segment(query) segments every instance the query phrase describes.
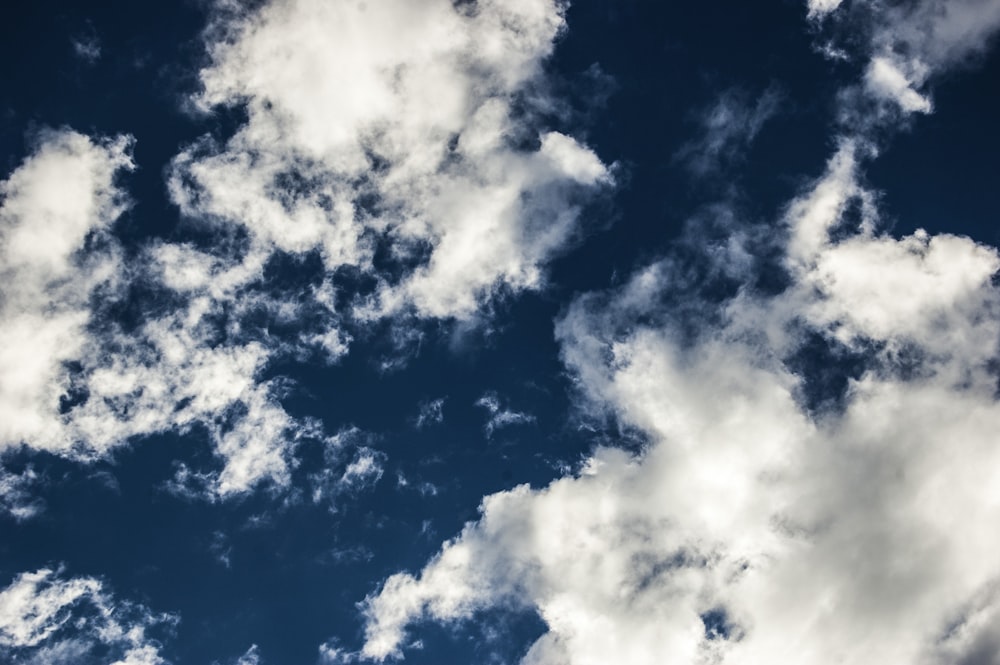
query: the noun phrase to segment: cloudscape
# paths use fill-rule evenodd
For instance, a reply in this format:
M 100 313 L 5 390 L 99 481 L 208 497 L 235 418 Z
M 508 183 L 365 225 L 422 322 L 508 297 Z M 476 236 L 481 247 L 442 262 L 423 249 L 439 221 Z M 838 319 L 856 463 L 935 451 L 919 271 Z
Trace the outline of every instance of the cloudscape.
M 4 20 L 0 211 L 0 662 L 31 664 L 198 665 L 496 664 L 526 665 L 801 664 L 986 665 L 1000 662 L 1000 149 L 1000 0 L 803 0 L 774 3 L 664 3 L 635 0 L 223 0 L 154 4 L 44 1 L 9 7 Z

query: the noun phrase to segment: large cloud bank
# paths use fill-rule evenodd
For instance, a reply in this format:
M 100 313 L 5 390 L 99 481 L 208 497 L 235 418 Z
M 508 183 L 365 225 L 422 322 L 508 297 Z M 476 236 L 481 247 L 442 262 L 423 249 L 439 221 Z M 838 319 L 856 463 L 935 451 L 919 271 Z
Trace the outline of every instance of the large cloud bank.
M 365 602 L 366 640 L 359 656 L 378 661 L 402 656 L 417 621 L 459 622 L 495 608 L 538 613 L 547 629 L 521 659 L 527 665 L 585 665 L 601 663 L 989 663 L 1000 653 L 1000 568 L 996 556 L 1000 515 L 1000 404 L 997 400 L 1000 293 L 993 282 L 1000 265 L 999 252 L 967 238 L 918 232 L 899 238 L 882 232 L 875 196 L 864 184 L 863 161 L 877 152 L 868 132 L 885 130 L 914 109 L 913 97 L 897 89 L 888 100 L 899 107 L 848 126 L 823 174 L 785 207 L 779 233 L 734 224 L 726 241 L 705 245 L 701 271 L 734 290 L 691 284 L 679 259 L 667 258 L 640 270 L 622 288 L 578 297 L 556 324 L 563 355 L 593 416 L 607 417 L 647 441 L 641 454 L 600 446 L 575 474 L 536 490 L 524 486 L 484 498 L 480 519 L 468 526 L 416 575 L 394 574 Z M 983 47 L 996 13 L 996 3 L 913 3 L 874 33 L 904 35 L 924 65 L 942 68 Z M 843 97 L 845 119 L 888 101 L 867 70 L 864 86 Z M 855 367 L 842 390 L 823 380 L 831 363 Z M 780 248 L 777 265 L 752 251 L 762 243 Z M 813 15 L 833 11 L 838 3 L 810 3 Z M 954 32 L 957 19 L 975 21 L 976 30 Z M 904 80 L 914 96 L 918 81 Z

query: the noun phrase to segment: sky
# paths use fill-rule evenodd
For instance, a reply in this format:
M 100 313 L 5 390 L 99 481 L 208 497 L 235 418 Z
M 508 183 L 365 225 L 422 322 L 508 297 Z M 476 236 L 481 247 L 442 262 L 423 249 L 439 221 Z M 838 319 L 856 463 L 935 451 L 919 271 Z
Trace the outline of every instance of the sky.
M 784 0 L 710 3 L 603 0 L 192 0 L 158 3 L 41 0 L 4 7 L 0 32 L 0 662 L 22 665 L 334 665 L 396 663 L 447 665 L 771 665 L 775 664 L 995 665 L 1000 662 L 1000 140 L 1000 0 Z

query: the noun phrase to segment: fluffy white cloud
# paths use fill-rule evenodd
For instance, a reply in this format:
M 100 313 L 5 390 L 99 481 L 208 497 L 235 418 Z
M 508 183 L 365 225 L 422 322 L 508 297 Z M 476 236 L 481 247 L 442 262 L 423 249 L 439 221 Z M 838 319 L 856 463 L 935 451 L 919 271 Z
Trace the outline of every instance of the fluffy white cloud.
M 221 147 L 206 139 L 175 159 L 170 190 L 188 216 L 243 227 L 257 251 L 320 252 L 328 272 L 349 266 L 377 274 L 380 285 L 357 313 L 366 319 L 410 311 L 429 317 L 471 318 L 500 289 L 538 288 L 546 260 L 568 242 L 576 229 L 581 193 L 610 179 L 607 169 L 593 153 L 563 133 L 530 130 L 531 97 L 545 94 L 541 67 L 563 25 L 562 4 L 556 0 L 491 0 L 464 6 L 445 0 L 330 3 L 307 0 L 275 0 L 248 14 L 226 4 L 208 35 L 211 65 L 200 73 L 204 89 L 197 102 L 206 108 L 245 105 L 249 120 Z M 392 267 L 375 269 L 373 258 L 380 247 Z
M 808 15 L 810 19 L 821 18 L 833 12 L 842 4 L 842 0 L 807 0 L 808 11 Z
M 691 337 L 660 303 L 660 295 L 672 287 L 669 260 L 641 272 L 619 291 L 580 298 L 557 325 L 565 359 L 592 405 L 645 436 L 649 446 L 639 455 L 599 447 L 578 473 L 536 491 L 524 486 L 485 498 L 479 522 L 471 523 L 418 575 L 394 574 L 367 603 L 366 657 L 378 660 L 400 655 L 408 625 L 423 618 L 451 623 L 495 606 L 536 610 L 548 628 L 521 661 L 526 664 L 655 663 L 832 663 L 923 663 L 992 662 L 1000 642 L 994 619 L 999 609 L 996 523 L 1000 520 L 1000 415 L 993 364 L 1000 335 L 1000 294 L 990 281 L 1000 265 L 998 252 L 960 237 L 919 233 L 899 239 L 878 235 L 867 224 L 839 241 L 844 214 L 852 200 L 869 196 L 857 181 L 853 146 L 845 145 L 813 187 L 788 207 L 790 288 L 768 298 L 745 291 L 715 309 L 714 322 Z M 868 351 L 868 369 L 850 383 L 842 408 L 811 412 L 801 396 L 809 378 L 790 369 L 802 339 L 818 333 L 831 345 Z
M 761 294 L 751 287 L 754 259 L 730 270 L 729 256 L 748 257 L 736 232 L 720 246 L 704 247 L 704 261 L 723 263 L 713 273 L 746 280 L 746 286 L 721 302 L 699 295 L 670 258 L 641 270 L 621 289 L 579 297 L 556 325 L 564 359 L 595 417 L 606 417 L 646 439 L 640 454 L 599 446 L 575 474 L 536 491 L 524 486 L 484 498 L 479 521 L 470 523 L 418 574 L 394 574 L 364 605 L 367 624 L 362 656 L 378 661 L 401 656 L 411 623 L 464 621 L 491 607 L 537 612 L 548 629 L 521 659 L 527 665 L 582 665 L 602 663 L 896 663 L 993 663 L 1000 654 L 1000 568 L 993 553 L 1000 545 L 993 526 L 1000 522 L 1000 404 L 997 399 L 1000 293 L 994 284 L 1000 253 L 967 238 L 918 232 L 899 239 L 880 233 L 876 198 L 860 181 L 861 162 L 877 152 L 863 134 L 874 124 L 860 123 L 857 136 L 842 139 L 823 176 L 787 206 L 783 216 L 786 287 L 779 294 Z M 926 2 L 878 7 L 864 86 L 876 100 L 890 100 L 907 112 L 931 110 L 919 88 L 931 75 L 981 49 L 997 23 L 997 2 Z M 833 356 L 854 354 L 863 365 L 838 399 L 813 402 L 817 339 Z M 840 3 L 812 2 L 814 16 L 832 12 Z
M 68 130 L 43 134 L 34 154 L 4 182 L 0 227 L 0 275 L 8 285 L 0 311 L 0 449 L 23 445 L 79 459 L 98 457 L 134 438 L 165 431 L 205 433 L 222 469 L 181 473 L 176 486 L 226 497 L 264 483 L 288 485 L 299 440 L 325 438 L 317 423 L 292 419 L 281 405 L 284 383 L 262 378 L 276 356 L 337 361 L 351 344 L 345 316 L 361 326 L 384 317 L 407 315 L 469 319 L 498 293 L 540 286 L 545 262 L 572 239 L 585 192 L 610 181 L 609 171 L 593 153 L 566 135 L 534 128 L 533 110 L 547 94 L 542 66 L 563 26 L 563 5 L 556 0 L 493 0 L 465 6 L 444 0 L 350 4 L 297 0 L 276 0 L 248 10 L 235 3 L 219 3 L 206 37 L 210 60 L 197 103 L 207 111 L 220 106 L 245 106 L 249 119 L 221 146 L 207 137 L 175 157 L 168 180 L 171 194 L 193 226 L 218 232 L 196 243 L 150 242 L 125 260 L 110 227 L 128 202 L 115 174 L 131 167 L 129 138 L 95 140 Z M 314 253 L 322 258 L 320 274 L 277 289 L 267 278 L 275 260 L 304 261 Z M 365 450 L 338 478 L 351 487 L 377 478 L 380 457 Z M 333 286 L 338 270 L 347 270 L 362 290 Z M 125 305 L 139 313 L 131 322 L 110 313 Z
M 852 11 L 843 12 L 853 35 L 859 32 L 864 35 L 862 56 L 869 60 L 863 87 L 874 100 L 891 103 L 905 114 L 916 112 L 926 113 L 931 110 L 931 102 L 926 93 L 920 91 L 932 77 L 984 51 L 1000 26 L 1000 0 L 920 0 L 913 2 L 898 3 L 881 0 L 859 0 L 848 5 L 863 17 L 861 22 L 851 19 Z M 808 0 L 809 18 L 822 18 L 835 13 L 843 3 L 838 0 Z M 838 50 L 827 48 L 831 52 L 842 53 Z
M 0 467 L 0 513 L 7 513 L 16 520 L 25 520 L 36 516 L 43 508 L 43 504 L 34 494 L 35 487 L 39 480 L 38 475 L 30 466 L 19 473 L 14 473 L 5 468 Z
M 154 630 L 170 629 L 178 621 L 175 615 L 153 613 L 141 605 L 115 599 L 98 579 L 87 577 L 64 578 L 59 572 L 48 569 L 18 574 L 7 587 L 0 591 L 0 654 L 19 662 L 71 663 L 78 662 L 99 646 L 107 650 L 106 658 L 113 659 L 113 665 L 160 665 L 166 661 L 159 654 L 160 646 L 148 633 Z
M 286 483 L 294 440 L 315 433 L 314 425 L 293 421 L 281 407 L 272 385 L 257 378 L 273 351 L 263 342 L 251 339 L 219 344 L 219 336 L 239 337 L 237 329 L 228 331 L 216 321 L 224 310 L 264 308 L 272 304 L 239 291 L 253 273 L 245 262 L 233 268 L 184 246 L 155 246 L 129 271 L 110 227 L 128 201 L 115 181 L 117 171 L 132 168 L 127 137 L 97 141 L 68 130 L 43 133 L 33 154 L 0 185 L 4 197 L 0 215 L 0 272 L 6 285 L 0 311 L 0 448 L 25 446 L 79 459 L 98 457 L 134 437 L 169 430 L 185 431 L 196 425 L 206 429 L 224 466 L 212 483 L 219 495 L 244 491 L 264 479 Z M 128 331 L 104 312 L 110 304 L 128 297 L 124 285 L 145 278 L 146 263 L 162 272 L 162 282 L 184 293 L 186 299 L 173 309 L 147 318 Z M 19 486 L 5 481 L 4 497 L 11 498 Z
M 128 137 L 96 141 L 71 131 L 55 131 L 42 134 L 34 153 L 0 185 L 3 202 L 0 211 L 0 279 L 5 284 L 0 311 L 0 448 L 25 443 L 49 450 L 66 450 L 73 444 L 60 420 L 60 397 L 70 390 L 70 374 L 65 364 L 78 359 L 86 349 L 93 300 L 100 297 L 100 290 L 113 290 L 121 268 L 118 246 L 108 231 L 126 204 L 125 196 L 113 183 L 117 171 L 132 168 Z

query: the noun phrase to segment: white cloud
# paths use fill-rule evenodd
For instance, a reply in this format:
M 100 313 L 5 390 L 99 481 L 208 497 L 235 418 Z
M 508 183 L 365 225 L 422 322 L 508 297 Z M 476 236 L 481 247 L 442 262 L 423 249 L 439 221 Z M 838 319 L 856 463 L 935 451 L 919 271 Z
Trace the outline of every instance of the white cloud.
M 323 456 L 324 464 L 320 470 L 309 475 L 312 502 L 319 503 L 325 500 L 331 503 L 331 510 L 336 510 L 336 500 L 345 494 L 360 492 L 375 485 L 381 478 L 384 472 L 385 454 L 369 446 L 374 437 L 355 427 L 350 427 L 328 438 L 324 443 Z M 348 460 L 345 451 L 349 449 L 353 451 Z
M 149 635 L 150 631 L 168 630 L 177 623 L 177 617 L 169 614 L 157 614 L 138 604 L 117 600 L 105 590 L 103 583 L 92 577 L 64 578 L 60 573 L 49 569 L 20 573 L 0 594 L 0 654 L 19 662 L 74 663 L 99 646 L 108 650 L 107 658 L 114 659 L 114 665 L 159 665 L 165 662 L 159 653 L 160 645 Z
M 0 446 L 7 447 L 25 442 L 50 451 L 66 451 L 74 442 L 66 435 L 59 416 L 61 396 L 70 391 L 70 374 L 64 364 L 79 359 L 88 345 L 88 324 L 92 323 L 91 302 L 101 290 L 113 290 L 121 268 L 118 245 L 109 234 L 110 226 L 126 206 L 126 198 L 113 182 L 117 171 L 133 168 L 129 153 L 131 140 L 126 137 L 96 141 L 71 131 L 52 131 L 41 135 L 34 153 L 0 185 L 3 202 L 0 211 L 0 277 L 5 285 L 0 312 Z M 94 249 L 83 252 L 85 241 Z
M 811 19 L 821 18 L 837 10 L 842 3 L 842 0 L 807 0 L 808 10 L 808 17 Z
M 873 96 L 894 101 L 906 112 L 918 112 L 927 113 L 931 111 L 931 103 L 929 99 L 916 91 L 914 87 L 919 87 L 926 75 L 924 67 L 910 67 L 916 70 L 913 75 L 908 76 L 901 71 L 901 67 L 889 57 L 879 56 L 871 59 L 865 78 L 866 87 Z
M 257 645 L 253 644 L 236 662 L 235 665 L 258 665 L 262 662 Z
M 661 296 L 684 287 L 670 259 L 643 270 L 621 289 L 580 297 L 556 325 L 565 361 L 594 414 L 606 413 L 648 441 L 640 454 L 600 446 L 575 473 L 536 491 L 524 486 L 484 498 L 480 520 L 471 523 L 416 575 L 394 574 L 366 601 L 365 657 L 378 661 L 403 655 L 409 626 L 419 621 L 456 622 L 490 608 L 536 611 L 548 629 L 521 659 L 527 665 L 695 663 L 991 663 L 1000 645 L 995 619 L 1000 608 L 997 523 L 1000 518 L 1000 408 L 995 365 L 1000 337 L 1000 294 L 992 281 L 1000 265 L 998 251 L 961 237 L 919 232 L 901 239 L 879 234 L 874 197 L 859 180 L 863 143 L 844 140 L 822 177 L 786 208 L 788 288 L 770 297 L 747 288 L 719 303 L 688 293 L 706 324 L 678 320 Z M 812 377 L 796 363 L 807 340 L 818 336 L 832 351 L 859 353 L 866 363 L 837 405 L 812 410 L 804 396 Z
M 859 0 L 850 6 L 858 12 L 837 12 L 847 23 L 853 42 L 863 43 L 862 56 L 868 61 L 863 89 L 876 101 L 888 102 L 906 114 L 930 112 L 932 104 L 928 94 L 921 90 L 935 76 L 983 52 L 1000 27 L 1000 0 L 919 0 L 914 2 L 896 3 L 879 0 Z M 808 0 L 809 18 L 822 18 L 834 12 L 843 3 L 829 0 Z M 823 49 L 835 54 L 841 52 L 830 44 Z
M 346 665 L 350 663 L 358 662 L 360 655 L 356 652 L 349 652 L 340 647 L 336 640 L 331 640 L 319 646 L 319 663 L 322 665 Z
M 546 96 L 542 66 L 563 26 L 563 5 L 555 0 L 490 0 L 472 9 L 443 0 L 346 5 L 303 0 L 276 0 L 248 11 L 233 3 L 220 3 L 206 35 L 211 64 L 201 72 L 201 108 L 245 105 L 250 120 L 222 145 L 206 137 L 177 156 L 170 171 L 169 191 L 193 226 L 220 232 L 203 244 L 153 241 L 125 261 L 110 227 L 128 203 L 115 174 L 132 167 L 129 138 L 95 140 L 68 130 L 43 134 L 34 154 L 4 182 L 0 227 L 0 273 L 10 288 L 0 307 L 0 448 L 24 446 L 86 461 L 136 438 L 159 432 L 204 433 L 222 468 L 193 471 L 180 466 L 177 491 L 219 497 L 242 493 L 262 484 L 288 486 L 301 439 L 325 439 L 317 422 L 294 420 L 281 405 L 285 383 L 261 378 L 276 357 L 334 362 L 349 351 L 346 317 L 361 325 L 396 315 L 472 319 L 499 293 L 541 286 L 545 262 L 572 239 L 586 192 L 610 182 L 609 171 L 592 152 L 565 134 L 534 127 L 530 99 Z M 322 272 L 279 294 L 264 278 L 272 260 L 304 261 L 315 251 L 322 259 Z M 321 483 L 368 484 L 378 479 L 381 455 L 368 449 L 342 474 Z M 334 272 L 349 268 L 369 284 L 360 292 L 335 288 Z M 112 308 L 126 304 L 140 313 L 131 324 L 108 315 Z M 157 292 L 155 297 L 135 296 L 135 285 Z
M 19 473 L 14 473 L 4 467 L 0 467 L 0 513 L 8 514 L 16 520 L 26 520 L 36 516 L 43 510 L 44 505 L 40 499 L 34 495 L 34 490 L 39 480 L 38 474 L 31 467 L 27 467 Z
M 244 227 L 259 251 L 320 252 L 329 272 L 350 265 L 372 273 L 375 245 L 383 244 L 395 268 L 380 275 L 380 287 L 357 313 L 372 318 L 413 310 L 420 316 L 470 318 L 501 289 L 538 288 L 546 260 L 569 241 L 577 226 L 581 193 L 611 179 L 606 168 L 593 153 L 563 133 L 526 131 L 524 118 L 514 122 L 515 103 L 542 85 L 541 67 L 563 25 L 562 4 L 553 0 L 493 0 L 468 8 L 443 0 L 415 3 L 398 0 L 367 4 L 332 4 L 307 0 L 277 0 L 248 15 L 226 5 L 208 34 L 212 64 L 200 73 L 204 89 L 198 101 L 204 108 L 245 104 L 250 120 L 222 146 L 206 140 L 175 159 L 170 190 L 187 215 Z M 537 147 L 517 147 L 535 140 Z
M 886 4 L 884 8 L 884 27 L 876 34 L 875 43 L 884 50 L 910 52 L 914 58 L 936 72 L 954 66 L 969 57 L 983 52 L 1000 26 L 1000 0 L 922 0 L 918 2 Z
M 127 205 L 127 197 L 116 182 L 117 172 L 132 168 L 129 137 L 95 140 L 69 130 L 43 132 L 33 154 L 0 185 L 4 197 L 0 215 L 0 273 L 6 285 L 0 313 L 0 450 L 24 445 L 81 460 L 96 458 L 136 437 L 166 431 L 187 432 L 196 427 L 207 435 L 223 467 L 207 476 L 206 491 L 219 496 L 242 493 L 263 482 L 286 486 L 299 439 L 323 437 L 315 423 L 292 419 L 280 404 L 282 386 L 259 376 L 275 354 L 300 353 L 319 346 L 329 360 L 345 353 L 347 336 L 338 327 L 327 285 L 312 287 L 305 302 L 273 298 L 258 289 L 265 257 L 250 252 L 234 260 L 223 245 L 215 256 L 183 244 L 152 244 L 126 264 L 110 227 Z M 126 286 L 142 283 L 174 291 L 177 301 L 135 303 L 144 312 L 136 325 L 126 328 L 106 311 L 131 297 Z M 297 321 L 292 340 L 277 341 L 244 322 L 254 316 L 266 318 L 265 326 Z M 18 485 L 4 481 L 4 502 L 16 496 Z M 20 509 L 31 510 L 30 502 L 21 501 Z
M 487 437 L 491 437 L 496 430 L 511 426 L 527 424 L 534 422 L 536 418 L 531 414 L 517 411 L 503 407 L 498 394 L 490 390 L 476 401 L 475 405 L 485 409 L 490 414 L 484 427 Z

